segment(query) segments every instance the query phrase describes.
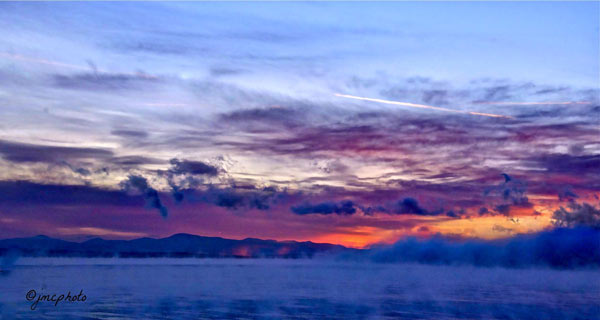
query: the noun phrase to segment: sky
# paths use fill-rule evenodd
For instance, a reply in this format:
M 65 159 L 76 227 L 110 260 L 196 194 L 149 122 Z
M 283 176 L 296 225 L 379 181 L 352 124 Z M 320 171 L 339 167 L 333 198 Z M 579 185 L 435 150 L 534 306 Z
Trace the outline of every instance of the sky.
M 0 13 L 0 238 L 46 235 L 64 239 L 162 237 L 181 232 L 238 239 L 253 238 L 337 243 L 353 247 L 392 242 L 408 236 L 426 237 L 439 233 L 449 237 L 494 239 L 553 228 L 553 215 L 559 208 L 598 213 L 600 189 L 600 23 L 598 2 L 306 2 L 213 3 L 209 2 L 53 3 L 1 2 Z

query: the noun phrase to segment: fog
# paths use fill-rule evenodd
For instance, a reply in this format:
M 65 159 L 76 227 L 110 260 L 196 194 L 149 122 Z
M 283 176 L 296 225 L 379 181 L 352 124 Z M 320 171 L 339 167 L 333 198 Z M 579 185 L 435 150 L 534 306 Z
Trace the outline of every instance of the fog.
M 537 266 L 559 268 L 598 268 L 600 264 L 600 230 L 586 227 L 560 228 L 533 234 L 519 235 L 508 239 L 491 241 L 479 240 L 456 240 L 439 237 L 435 237 L 425 240 L 418 240 L 414 238 L 399 241 L 393 245 L 376 247 L 369 251 L 361 254 L 343 255 L 347 259 L 365 259 L 385 263 L 414 262 L 428 264 L 443 264 L 485 266 L 522 267 Z

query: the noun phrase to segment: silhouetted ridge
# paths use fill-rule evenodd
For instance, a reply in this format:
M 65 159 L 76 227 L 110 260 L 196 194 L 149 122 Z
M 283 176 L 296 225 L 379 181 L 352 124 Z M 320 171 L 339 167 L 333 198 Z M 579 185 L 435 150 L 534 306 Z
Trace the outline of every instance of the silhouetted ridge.
M 206 237 L 182 233 L 178 233 L 168 237 L 159 239 L 147 238 L 142 238 L 130 240 L 106 240 L 99 238 L 95 238 L 79 243 L 50 238 L 46 236 L 39 236 L 28 238 L 21 238 L 0 240 L 0 255 L 5 255 L 9 253 L 23 256 L 96 257 L 232 257 L 247 258 L 270 257 L 291 258 L 312 257 L 316 254 L 326 252 L 333 253 L 352 250 L 339 245 L 292 242 L 280 242 L 273 240 L 264 240 L 252 238 L 241 240 L 235 240 L 216 237 Z

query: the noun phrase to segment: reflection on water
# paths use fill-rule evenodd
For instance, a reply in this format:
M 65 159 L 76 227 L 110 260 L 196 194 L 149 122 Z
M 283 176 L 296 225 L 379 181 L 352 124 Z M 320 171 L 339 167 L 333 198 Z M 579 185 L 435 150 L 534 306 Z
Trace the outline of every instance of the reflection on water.
M 10 274 L 0 277 L 0 309 L 3 319 L 227 319 L 511 319 L 600 319 L 600 271 L 565 271 L 542 269 L 511 269 L 390 264 L 351 263 L 320 260 L 132 259 L 21 259 L 17 263 Z M 58 294 L 83 290 L 87 297 L 85 302 L 62 302 L 56 306 L 42 301 L 33 312 L 24 296 L 31 288 L 43 293 Z

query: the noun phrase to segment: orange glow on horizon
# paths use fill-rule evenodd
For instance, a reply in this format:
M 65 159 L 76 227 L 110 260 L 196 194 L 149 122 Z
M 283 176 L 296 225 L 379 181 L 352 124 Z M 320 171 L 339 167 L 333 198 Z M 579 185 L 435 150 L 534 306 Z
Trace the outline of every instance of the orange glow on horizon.
M 361 226 L 339 230 L 315 237 L 310 241 L 325 243 L 337 244 L 353 248 L 366 248 L 375 244 L 391 244 L 403 238 L 409 237 L 426 238 L 438 233 L 442 235 L 457 236 L 468 238 L 477 238 L 489 240 L 510 237 L 518 234 L 540 232 L 552 226 L 552 214 L 558 207 L 535 206 L 531 208 L 514 208 L 510 217 L 501 215 L 491 216 L 475 216 L 458 219 L 449 219 L 424 221 L 413 228 L 392 230 L 366 226 Z
M 367 226 L 357 226 L 359 227 L 348 228 L 348 233 L 338 232 L 322 235 L 310 241 L 325 243 L 337 244 L 352 248 L 363 248 L 376 243 L 383 243 L 392 244 L 397 238 L 398 232 L 395 230 L 388 230 Z

